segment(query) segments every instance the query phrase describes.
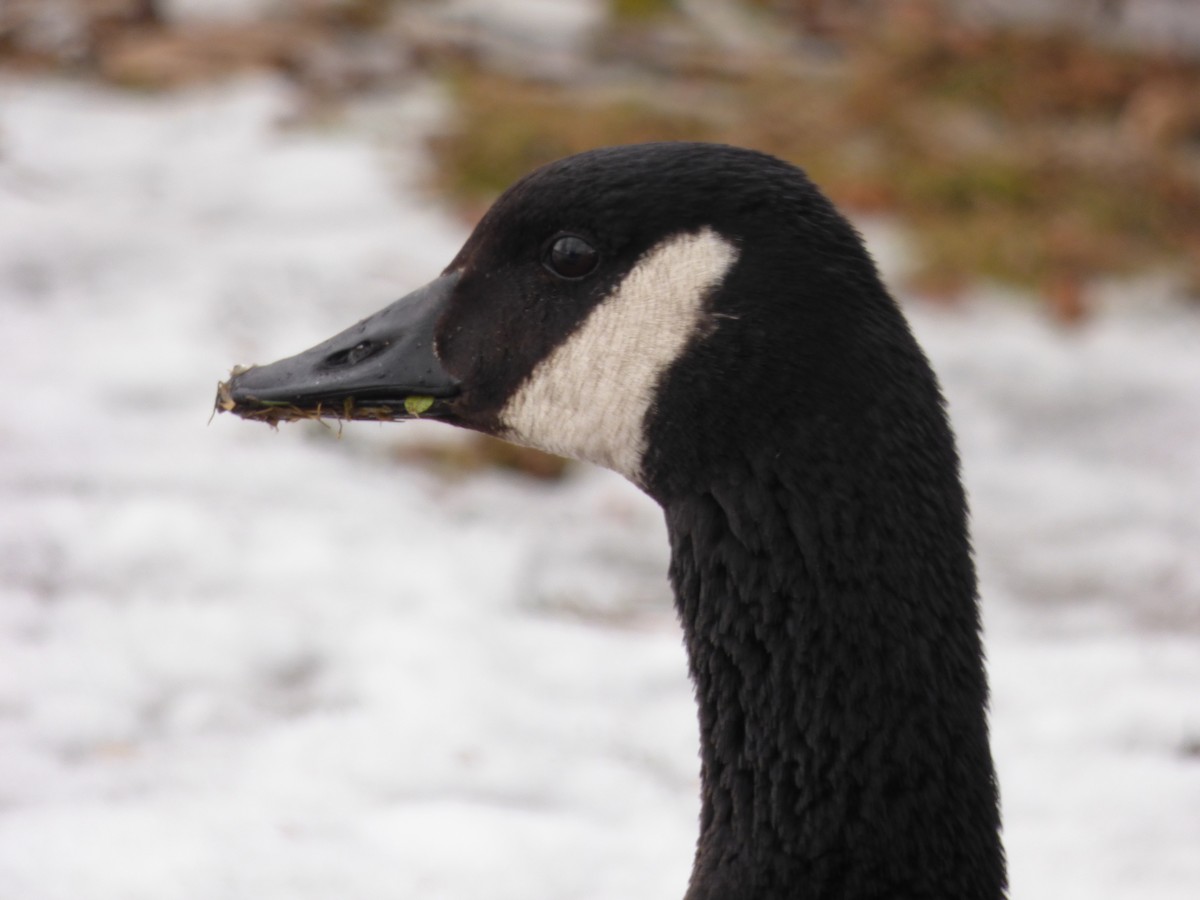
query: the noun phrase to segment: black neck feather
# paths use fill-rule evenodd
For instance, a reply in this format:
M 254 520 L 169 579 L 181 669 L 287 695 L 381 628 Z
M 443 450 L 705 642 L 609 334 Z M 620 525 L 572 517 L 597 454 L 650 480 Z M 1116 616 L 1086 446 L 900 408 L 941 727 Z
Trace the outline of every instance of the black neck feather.
M 701 832 L 689 900 L 772 900 L 776 898 L 997 900 L 1006 894 L 997 794 L 986 724 L 987 687 L 980 640 L 976 582 L 956 450 L 934 374 L 870 265 L 857 265 L 853 281 L 833 263 L 808 265 L 791 280 L 822 302 L 780 302 L 763 314 L 736 300 L 753 292 L 754 265 L 740 265 L 715 303 L 737 316 L 725 337 L 696 344 L 662 384 L 660 414 L 651 424 L 646 480 L 665 509 L 672 547 L 671 572 L 699 706 L 703 793 Z M 845 229 L 846 258 L 857 240 Z
M 828 421 L 812 424 L 803 453 L 783 454 L 768 446 L 727 464 L 704 488 L 680 493 L 664 503 L 673 551 L 672 574 L 699 706 L 702 752 L 703 811 L 690 900 L 767 900 L 786 897 L 993 900 L 1004 895 L 1004 863 L 998 835 L 997 796 L 985 722 L 986 684 L 980 644 L 975 581 L 953 446 L 939 409 L 932 423 L 908 422 L 914 447 L 899 446 L 904 430 L 880 444 L 876 422 L 860 435 Z M 852 447 L 853 466 L 837 448 Z

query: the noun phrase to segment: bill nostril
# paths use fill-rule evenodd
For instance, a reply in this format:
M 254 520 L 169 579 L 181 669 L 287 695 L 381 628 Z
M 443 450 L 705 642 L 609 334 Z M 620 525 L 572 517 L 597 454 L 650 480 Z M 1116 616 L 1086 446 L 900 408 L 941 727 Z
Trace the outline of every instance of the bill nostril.
M 383 346 L 375 342 L 368 340 L 359 343 L 348 349 L 336 352 L 325 358 L 325 365 L 331 367 L 352 366 L 374 355 Z

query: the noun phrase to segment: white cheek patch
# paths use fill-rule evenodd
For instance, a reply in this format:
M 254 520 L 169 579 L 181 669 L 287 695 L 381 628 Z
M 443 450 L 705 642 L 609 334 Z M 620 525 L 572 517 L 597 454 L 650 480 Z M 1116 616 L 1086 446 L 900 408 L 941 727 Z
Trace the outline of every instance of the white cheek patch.
M 645 254 L 617 287 L 552 354 L 539 363 L 499 415 L 509 439 L 556 454 L 590 461 L 613 469 L 639 484 L 645 445 L 644 422 L 663 375 L 696 334 L 706 333 L 706 299 L 738 258 L 736 248 L 709 228 L 663 241 Z

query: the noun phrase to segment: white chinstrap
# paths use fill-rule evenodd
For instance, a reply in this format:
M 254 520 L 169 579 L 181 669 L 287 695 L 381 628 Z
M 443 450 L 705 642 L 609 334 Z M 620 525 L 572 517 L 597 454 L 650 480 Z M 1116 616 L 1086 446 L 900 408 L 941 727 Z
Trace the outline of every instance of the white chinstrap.
M 697 335 L 709 333 L 707 299 L 737 259 L 736 246 L 708 228 L 696 232 L 676 235 L 649 250 L 608 297 L 600 302 L 573 334 L 536 367 L 499 416 L 507 439 L 557 454 L 589 461 L 610 468 L 639 484 L 646 442 L 644 422 L 664 373 Z

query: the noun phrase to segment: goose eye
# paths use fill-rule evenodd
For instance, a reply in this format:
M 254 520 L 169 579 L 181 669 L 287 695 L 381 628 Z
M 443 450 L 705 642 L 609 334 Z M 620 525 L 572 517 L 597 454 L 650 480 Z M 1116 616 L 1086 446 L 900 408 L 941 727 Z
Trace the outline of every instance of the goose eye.
M 570 279 L 579 279 L 591 273 L 596 267 L 599 261 L 599 253 L 589 244 L 578 236 L 569 235 L 558 238 L 548 250 L 544 263 L 549 270 L 560 277 Z

